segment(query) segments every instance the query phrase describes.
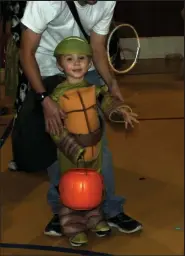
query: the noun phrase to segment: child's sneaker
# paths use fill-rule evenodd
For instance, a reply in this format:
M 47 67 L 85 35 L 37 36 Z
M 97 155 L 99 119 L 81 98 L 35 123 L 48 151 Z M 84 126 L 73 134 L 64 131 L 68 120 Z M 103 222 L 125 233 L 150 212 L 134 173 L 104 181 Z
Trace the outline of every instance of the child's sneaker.
M 91 231 L 96 232 L 96 235 L 99 237 L 103 237 L 109 235 L 111 233 L 111 229 L 108 224 L 104 221 L 102 221 L 99 223 L 98 224 L 94 230 Z
M 83 232 L 81 232 L 69 239 L 71 245 L 75 247 L 78 247 L 84 245 L 88 243 L 88 239 L 87 235 Z

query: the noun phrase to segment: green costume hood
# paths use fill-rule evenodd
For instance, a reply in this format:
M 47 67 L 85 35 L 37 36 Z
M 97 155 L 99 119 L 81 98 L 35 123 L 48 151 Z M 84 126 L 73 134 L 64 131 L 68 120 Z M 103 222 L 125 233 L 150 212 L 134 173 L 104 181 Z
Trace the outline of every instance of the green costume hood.
M 56 48 L 55 49 L 54 54 L 55 58 L 56 56 L 66 54 L 64 55 L 71 54 L 76 54 L 83 55 L 92 56 L 92 50 L 90 44 L 85 40 L 79 37 L 73 36 L 66 38 L 58 44 Z

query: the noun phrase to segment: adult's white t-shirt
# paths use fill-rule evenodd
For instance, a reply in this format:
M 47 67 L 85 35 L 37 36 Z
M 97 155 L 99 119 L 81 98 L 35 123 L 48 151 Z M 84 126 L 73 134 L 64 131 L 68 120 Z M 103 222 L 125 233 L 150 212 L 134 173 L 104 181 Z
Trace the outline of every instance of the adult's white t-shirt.
M 40 42 L 36 52 L 36 58 L 40 71 L 42 77 L 50 76 L 61 73 L 60 72 L 56 65 L 56 60 L 54 56 L 53 57 L 54 50 L 59 42 L 65 38 L 71 36 L 77 36 L 84 37 L 81 31 L 73 17 L 65 1 L 28 1 L 25 10 L 23 17 L 21 21 L 23 24 L 34 32 L 40 34 L 42 34 Z M 81 6 L 78 1 L 74 1 L 82 24 L 88 36 L 92 30 L 98 34 L 103 35 L 108 35 L 110 23 L 113 15 L 116 1 L 99 1 L 94 5 L 89 5 Z

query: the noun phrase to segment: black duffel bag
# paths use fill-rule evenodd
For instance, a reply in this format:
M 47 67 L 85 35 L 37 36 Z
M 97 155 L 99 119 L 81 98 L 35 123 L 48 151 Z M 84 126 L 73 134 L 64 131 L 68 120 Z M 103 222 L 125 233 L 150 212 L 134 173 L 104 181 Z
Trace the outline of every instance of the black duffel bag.
M 15 121 L 12 133 L 12 145 L 14 160 L 16 162 L 17 168 L 20 171 L 31 172 L 43 170 L 48 167 L 57 160 L 57 149 L 55 144 L 52 140 L 49 134 L 45 132 L 45 124 L 43 112 L 41 104 L 36 100 L 36 93 L 32 90 L 30 90 L 27 95 L 20 111 Z M 42 81 L 48 93 L 51 94 L 58 84 L 60 84 L 65 79 L 61 76 L 56 75 L 56 76 L 49 77 Z

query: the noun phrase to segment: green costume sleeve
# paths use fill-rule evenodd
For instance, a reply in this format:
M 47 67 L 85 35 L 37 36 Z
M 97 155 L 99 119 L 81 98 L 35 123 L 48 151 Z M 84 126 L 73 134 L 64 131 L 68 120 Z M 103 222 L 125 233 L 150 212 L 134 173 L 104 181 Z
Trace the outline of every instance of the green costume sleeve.
M 63 93 L 61 89 L 62 85 L 63 84 L 59 84 L 54 90 L 52 94 L 50 96 L 54 102 L 55 101 L 57 103 L 59 103 L 59 97 L 62 96 Z
M 108 91 L 108 87 L 105 85 L 100 87 L 97 90 L 97 97 L 100 96 L 101 96 L 101 98 L 100 107 L 104 114 L 107 119 L 112 122 L 117 122 L 117 121 L 121 123 L 124 122 L 123 116 L 119 109 L 125 108 L 125 106 L 123 102 L 111 95 L 112 94 Z
M 104 85 L 100 86 L 96 86 L 96 94 L 97 98 L 100 96 L 98 95 L 103 95 L 108 92 L 108 88 L 107 85 Z

